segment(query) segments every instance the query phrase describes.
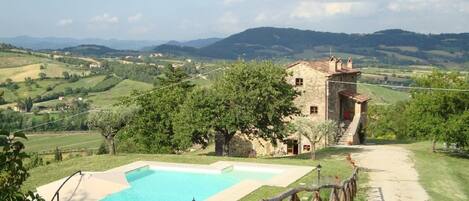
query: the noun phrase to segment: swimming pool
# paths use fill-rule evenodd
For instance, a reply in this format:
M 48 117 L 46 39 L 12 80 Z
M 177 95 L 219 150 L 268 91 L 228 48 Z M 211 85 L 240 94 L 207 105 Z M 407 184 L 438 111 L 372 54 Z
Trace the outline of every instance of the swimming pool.
M 161 169 L 155 169 L 150 167 L 146 167 L 131 171 L 126 173 L 126 178 L 130 185 L 130 187 L 122 191 L 109 195 L 100 201 L 191 201 L 194 199 L 197 201 L 205 200 L 212 196 L 245 180 L 251 180 L 266 181 L 281 173 L 273 171 L 250 171 L 245 169 L 229 168 L 223 171 L 219 172 L 187 171 L 180 171 Z

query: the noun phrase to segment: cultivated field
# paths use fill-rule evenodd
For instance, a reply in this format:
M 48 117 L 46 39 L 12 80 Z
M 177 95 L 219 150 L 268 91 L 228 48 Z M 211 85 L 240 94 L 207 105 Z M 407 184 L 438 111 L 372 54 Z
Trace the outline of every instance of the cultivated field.
M 103 141 L 103 137 L 99 133 L 95 132 L 69 132 L 65 131 L 56 133 L 54 132 L 50 132 L 31 134 L 27 135 L 28 139 L 23 141 L 26 147 L 25 152 L 38 152 L 38 153 L 54 151 L 57 147 L 62 150 L 81 149 L 97 149 Z

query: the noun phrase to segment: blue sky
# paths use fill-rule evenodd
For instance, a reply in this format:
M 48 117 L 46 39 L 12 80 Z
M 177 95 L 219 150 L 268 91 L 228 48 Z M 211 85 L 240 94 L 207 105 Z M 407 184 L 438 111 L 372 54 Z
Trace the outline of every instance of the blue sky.
M 0 37 L 6 37 L 24 35 L 40 37 L 53 36 L 58 37 L 118 39 L 163 40 L 185 40 L 210 37 L 223 37 L 249 28 L 265 26 L 288 27 L 321 31 L 356 33 L 368 33 L 391 28 L 399 28 L 423 33 L 460 32 L 469 32 L 469 0 L 170 0 L 33 0 L 0 0 Z

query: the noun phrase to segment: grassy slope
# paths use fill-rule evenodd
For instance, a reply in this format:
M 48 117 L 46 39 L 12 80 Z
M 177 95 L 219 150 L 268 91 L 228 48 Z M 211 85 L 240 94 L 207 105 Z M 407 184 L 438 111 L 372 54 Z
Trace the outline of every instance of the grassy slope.
M 365 94 L 366 95 L 372 99 L 371 102 L 377 104 L 390 104 L 395 103 L 399 101 L 403 101 L 409 99 L 409 95 L 407 93 L 390 89 L 388 88 L 377 86 L 363 85 L 359 85 L 358 89 L 359 93 Z
M 429 142 L 420 142 L 404 145 L 402 145 L 414 153 L 414 158 L 417 170 L 420 178 L 420 182 L 433 200 L 446 200 L 461 201 L 469 199 L 469 173 L 468 169 L 469 165 L 469 156 L 461 157 L 453 156 L 443 153 L 431 153 L 431 146 Z
M 135 90 L 140 90 L 144 91 L 152 88 L 154 87 L 150 84 L 142 82 L 130 80 L 124 80 L 109 90 L 104 92 L 96 93 L 91 93 L 89 97 L 89 99 L 93 101 L 93 106 L 98 107 L 98 108 L 109 107 L 118 102 L 121 97 L 125 96 L 130 95 L 131 92 Z
M 75 82 L 69 83 L 71 82 L 65 82 L 62 84 L 58 85 L 51 91 L 46 94 L 48 94 L 58 92 L 62 92 L 68 87 L 73 89 L 82 87 L 85 88 L 89 88 L 93 87 L 104 79 L 105 76 L 92 76 L 94 77 L 89 77 L 81 79 Z
M 67 132 L 67 134 L 44 133 L 32 135 L 28 135 L 28 140 L 24 141 L 26 148 L 26 152 L 41 152 L 50 151 L 58 147 L 62 149 L 90 148 L 97 148 L 102 143 L 103 139 L 99 133 L 95 132 Z
M 39 78 L 39 73 L 41 72 L 45 73 L 49 77 L 62 77 L 62 73 L 65 71 L 69 72 L 73 74 L 80 74 L 84 73 L 87 74 L 88 70 L 81 69 L 76 67 L 70 67 L 70 65 L 63 63 L 47 58 L 39 57 L 32 55 L 16 53 L 0 52 L 0 67 L 2 72 L 0 75 L 0 82 L 2 82 L 6 79 L 9 78 L 16 82 L 24 81 L 24 78 L 29 77 L 35 79 Z M 43 69 L 40 69 L 41 64 L 47 68 Z
M 344 159 L 344 154 L 353 150 L 345 148 L 330 148 L 325 150 L 319 151 L 319 161 L 311 161 L 305 156 L 281 158 L 241 158 L 219 157 L 203 155 L 195 155 L 191 154 L 181 155 L 155 155 L 133 154 L 121 154 L 117 156 L 111 156 L 105 155 L 74 158 L 57 163 L 53 163 L 48 165 L 35 168 L 30 171 L 31 176 L 24 185 L 24 189 L 31 189 L 58 179 L 65 177 L 78 170 L 91 171 L 100 171 L 107 170 L 111 168 L 127 164 L 135 161 L 144 160 L 185 163 L 209 164 L 220 160 L 229 161 L 237 161 L 263 163 L 296 165 L 315 166 L 319 163 L 323 166 L 322 173 L 323 177 L 332 177 L 337 175 L 341 178 L 348 177 L 351 173 L 351 169 Z M 285 191 L 287 188 L 267 186 L 263 186 L 243 199 L 241 199 L 246 201 L 250 200 L 257 201 L 263 198 L 274 196 L 281 192 Z M 315 182 L 317 171 L 313 171 L 290 186 L 291 187 L 298 186 L 300 182 L 310 184 Z M 360 190 L 360 196 L 363 197 L 364 191 Z M 361 177 L 362 181 L 366 181 L 366 177 Z

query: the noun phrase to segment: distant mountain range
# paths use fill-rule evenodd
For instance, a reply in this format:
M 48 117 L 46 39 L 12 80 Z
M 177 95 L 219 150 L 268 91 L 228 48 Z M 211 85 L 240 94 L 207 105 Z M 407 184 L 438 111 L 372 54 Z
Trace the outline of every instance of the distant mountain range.
M 152 45 L 154 46 L 166 43 L 168 41 L 162 41 L 154 40 L 156 41 L 144 40 L 123 40 L 111 39 L 107 40 L 103 39 L 77 39 L 73 38 L 51 37 L 42 37 L 18 36 L 19 37 L 0 38 L 0 42 L 11 44 L 19 47 L 36 50 L 49 49 L 59 49 L 86 44 L 92 44 L 97 45 L 106 46 L 110 48 L 121 50 L 139 50 L 145 47 Z
M 246 30 L 223 39 L 219 38 L 211 38 L 180 42 L 176 41 L 163 42 L 159 41 L 135 41 L 113 40 L 87 39 L 43 38 L 19 37 L 7 39 L 0 38 L 0 42 L 10 43 L 16 46 L 35 49 L 57 49 L 83 55 L 91 55 L 98 56 L 107 55 L 140 54 L 136 51 L 121 51 L 125 49 L 136 50 L 148 52 L 158 52 L 178 56 L 185 56 L 224 59 L 264 59 L 281 58 L 293 60 L 300 59 L 311 59 L 327 57 L 331 54 L 344 58 L 349 56 L 353 57 L 357 64 L 366 65 L 382 64 L 391 65 L 437 65 L 445 67 L 453 67 L 469 69 L 469 33 L 447 34 L 421 34 L 398 29 L 385 30 L 367 34 L 354 34 L 322 32 L 289 28 L 260 27 Z M 96 46 L 90 45 L 79 46 L 83 44 L 93 44 Z
M 247 30 L 233 35 L 202 48 L 184 47 L 168 44 L 161 45 L 155 48 L 154 51 L 178 55 L 189 55 L 212 58 L 231 59 L 243 58 L 248 59 L 289 58 L 293 59 L 310 58 L 316 58 L 328 56 L 331 52 L 336 55 L 345 57 L 352 56 L 362 63 L 380 62 L 390 64 L 432 64 L 443 65 L 455 63 L 468 65 L 469 59 L 469 33 L 453 34 L 422 34 L 396 29 L 380 31 L 369 34 L 353 34 L 322 32 L 285 28 L 262 27 Z

